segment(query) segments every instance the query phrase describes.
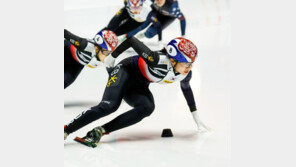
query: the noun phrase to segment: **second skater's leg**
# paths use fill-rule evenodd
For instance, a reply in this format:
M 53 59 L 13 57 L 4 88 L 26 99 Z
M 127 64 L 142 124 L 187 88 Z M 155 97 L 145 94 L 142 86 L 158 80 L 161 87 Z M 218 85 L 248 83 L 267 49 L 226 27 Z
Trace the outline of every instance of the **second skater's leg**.
M 85 111 L 76 118 L 69 124 L 68 124 L 64 130 L 67 134 L 74 132 L 88 124 L 98 119 L 110 114 L 118 109 L 119 106 L 123 97 L 125 91 L 126 83 L 127 82 L 129 78 L 129 74 L 125 68 L 121 67 L 119 67 L 117 72 L 110 76 L 101 102 L 96 106 L 92 107 L 89 109 Z M 123 64 L 118 64 L 117 67 L 122 65 Z

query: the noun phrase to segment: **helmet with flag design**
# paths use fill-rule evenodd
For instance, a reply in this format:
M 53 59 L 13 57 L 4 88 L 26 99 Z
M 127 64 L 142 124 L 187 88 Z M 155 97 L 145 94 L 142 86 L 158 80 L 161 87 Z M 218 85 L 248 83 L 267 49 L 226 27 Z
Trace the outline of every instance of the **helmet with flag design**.
M 185 63 L 193 63 L 195 60 L 197 56 L 198 52 L 197 48 L 194 43 L 187 39 L 180 37 L 179 37 L 170 41 L 166 47 L 167 48 L 165 48 L 168 54 L 168 57 L 173 59 L 178 62 Z
M 99 32 L 98 32 L 94 38 L 95 43 L 105 50 L 108 51 L 114 51 L 117 46 L 118 42 L 118 38 L 116 34 L 113 32 L 109 30 L 103 30 Z

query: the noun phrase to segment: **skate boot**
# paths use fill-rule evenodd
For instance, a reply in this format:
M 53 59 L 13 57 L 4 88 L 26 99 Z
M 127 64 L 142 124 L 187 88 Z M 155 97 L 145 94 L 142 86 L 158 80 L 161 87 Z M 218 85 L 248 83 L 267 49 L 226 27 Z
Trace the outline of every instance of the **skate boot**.
M 64 140 L 66 140 L 66 139 L 69 134 L 65 132 L 66 125 L 64 125 Z
M 88 132 L 86 136 L 82 138 L 78 137 L 77 136 L 74 140 L 78 142 L 87 146 L 95 148 L 98 145 L 101 138 L 105 133 L 105 132 L 104 128 L 103 128 L 99 126 Z

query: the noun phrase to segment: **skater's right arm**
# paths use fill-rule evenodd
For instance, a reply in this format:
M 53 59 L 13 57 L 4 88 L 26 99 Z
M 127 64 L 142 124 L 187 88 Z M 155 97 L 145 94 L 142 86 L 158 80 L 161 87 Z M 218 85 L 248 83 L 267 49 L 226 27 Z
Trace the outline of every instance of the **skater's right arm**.
M 128 38 L 115 49 L 112 53 L 112 57 L 116 58 L 122 53 L 126 50 L 131 47 L 136 51 L 139 56 L 143 58 L 146 63 L 150 66 L 153 67 L 157 65 L 159 60 L 159 56 L 157 52 L 152 51 L 143 43 L 136 38 L 135 37 L 131 37 L 129 38 Z

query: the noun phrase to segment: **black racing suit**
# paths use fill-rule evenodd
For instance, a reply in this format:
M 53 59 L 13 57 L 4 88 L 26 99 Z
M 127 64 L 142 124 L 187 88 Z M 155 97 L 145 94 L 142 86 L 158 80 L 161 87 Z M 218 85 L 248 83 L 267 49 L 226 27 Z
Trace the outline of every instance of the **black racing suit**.
M 75 80 L 80 73 L 84 66 L 76 61 L 74 59 L 71 54 L 71 53 L 70 49 L 72 44 L 69 41 L 65 40 L 64 41 L 64 89 L 71 85 Z
M 147 38 L 151 38 L 158 34 L 158 37 L 161 42 L 162 39 L 162 30 L 163 30 L 167 27 L 177 18 L 180 20 L 181 30 L 181 35 L 184 36 L 185 34 L 186 24 L 186 20 L 184 16 L 179 7 L 178 2 L 177 0 L 166 0 L 163 6 L 161 7 L 160 7 L 156 4 L 154 0 L 150 0 L 154 3 L 151 5 L 152 11 L 146 21 L 140 26 L 127 34 L 127 38 L 133 36 L 150 25 L 151 22 L 155 23 L 149 27 L 144 34 Z
M 81 114 L 69 124 L 65 127 L 65 132 L 69 134 L 96 120 L 112 113 L 118 109 L 123 98 L 130 105 L 134 108 L 120 115 L 111 121 L 102 126 L 106 130 L 107 134 L 116 130 L 130 126 L 140 121 L 151 114 L 155 107 L 153 96 L 148 88 L 150 81 L 142 75 L 139 65 L 140 61 L 144 60 L 147 65 L 153 68 L 155 67 L 159 68 L 158 62 L 160 54 L 165 54 L 164 51 L 160 52 L 156 52 L 152 51 L 146 46 L 135 38 L 131 37 L 118 46 L 112 54 L 112 56 L 116 58 L 118 56 L 124 51 L 130 47 L 131 47 L 140 55 L 127 58 L 123 60 L 119 63 L 110 71 L 109 80 L 108 80 L 102 100 L 97 106 L 92 107 Z M 189 81 L 191 77 L 191 72 L 182 82 L 181 86 L 191 111 L 196 111 L 195 103 L 192 91 L 189 84 Z
M 124 7 L 120 9 L 110 21 L 107 26 L 104 29 L 113 31 L 117 36 L 119 36 L 127 33 L 138 27 L 144 23 L 142 22 L 138 22 L 131 17 L 130 16 L 127 10 L 127 4 L 126 0 L 124 0 Z
M 66 88 L 73 83 L 80 73 L 86 64 L 88 64 L 91 60 L 93 56 L 93 53 L 89 50 L 94 50 L 94 44 L 92 43 L 88 40 L 77 36 L 68 31 L 68 30 L 64 29 L 64 89 Z

